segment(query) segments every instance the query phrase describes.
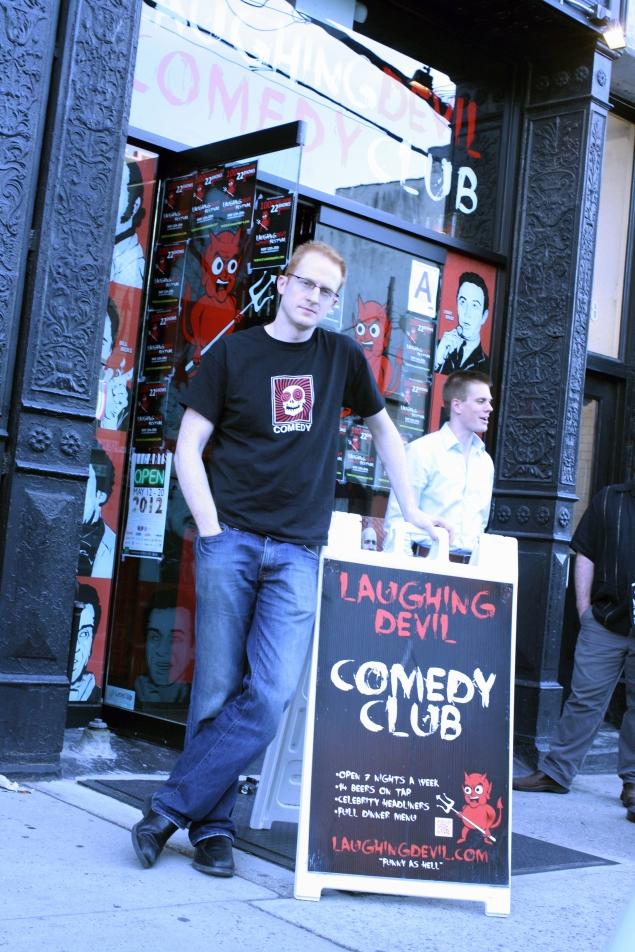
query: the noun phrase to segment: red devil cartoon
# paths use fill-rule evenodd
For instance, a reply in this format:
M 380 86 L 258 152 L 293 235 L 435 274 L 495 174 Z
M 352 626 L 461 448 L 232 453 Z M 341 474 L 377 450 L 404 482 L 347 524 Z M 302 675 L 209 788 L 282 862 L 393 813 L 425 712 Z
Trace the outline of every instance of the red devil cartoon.
M 496 809 L 488 802 L 491 796 L 492 784 L 488 779 L 486 774 L 478 773 L 464 774 L 463 790 L 466 806 L 458 813 L 463 822 L 463 828 L 457 843 L 464 843 L 469 832 L 475 829 L 482 833 L 485 844 L 490 844 L 494 842 L 491 831 L 501 825 L 503 803 L 500 797 L 497 802 Z
M 230 333 L 240 318 L 238 312 L 234 294 L 237 273 L 240 262 L 240 229 L 236 232 L 226 231 L 217 234 L 213 234 L 202 255 L 200 275 L 205 292 L 192 306 L 189 312 L 184 312 L 183 325 L 183 335 L 195 348 L 193 360 L 196 365 L 200 362 L 202 351 L 217 338 L 225 333 Z
M 389 387 L 391 392 L 397 389 L 396 385 L 401 371 L 401 355 L 397 353 L 395 363 L 391 363 L 389 351 L 389 344 L 392 325 L 384 306 L 375 301 L 363 301 L 359 295 L 357 301 L 357 319 L 355 325 L 355 339 L 361 345 L 381 393 L 385 394 Z

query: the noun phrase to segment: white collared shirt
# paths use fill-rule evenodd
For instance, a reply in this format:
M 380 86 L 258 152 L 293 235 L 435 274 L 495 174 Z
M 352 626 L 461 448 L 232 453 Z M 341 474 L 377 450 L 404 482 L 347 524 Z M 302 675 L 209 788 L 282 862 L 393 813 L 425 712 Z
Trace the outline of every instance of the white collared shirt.
M 143 249 L 135 232 L 130 236 L 115 244 L 111 264 L 110 281 L 136 288 L 142 288 L 145 268 L 145 261 Z
M 467 459 L 460 444 L 447 422 L 440 430 L 417 439 L 406 446 L 407 470 L 417 505 L 428 515 L 445 518 L 454 528 L 451 550 L 473 550 L 488 523 L 492 496 L 494 467 L 492 460 L 480 438 L 473 433 Z M 385 550 L 394 549 L 396 525 L 406 525 L 394 494 L 391 490 L 384 522 L 386 533 Z M 412 539 L 425 545 L 430 543 L 430 537 L 419 529 Z

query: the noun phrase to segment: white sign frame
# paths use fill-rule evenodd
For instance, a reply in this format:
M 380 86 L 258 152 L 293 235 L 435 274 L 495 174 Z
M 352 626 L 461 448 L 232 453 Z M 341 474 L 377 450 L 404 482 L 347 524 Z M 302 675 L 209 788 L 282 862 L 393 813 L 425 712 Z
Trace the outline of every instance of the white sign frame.
M 317 669 L 319 645 L 321 602 L 319 597 L 314 633 L 304 747 L 294 890 L 295 899 L 314 901 L 320 900 L 322 890 L 327 888 L 381 894 L 484 902 L 486 916 L 509 916 L 511 908 L 511 844 L 512 810 L 511 798 L 506 808 L 509 833 L 507 842 L 509 881 L 504 885 L 421 880 L 315 871 L 308 868 L 309 834 Z M 403 555 L 345 549 L 329 546 L 322 551 L 318 585 L 321 594 L 324 560 L 329 559 L 378 566 L 382 565 L 439 574 L 507 583 L 513 587 L 512 616 L 509 648 L 510 652 L 508 774 L 511 786 L 513 759 L 513 719 L 514 671 L 518 570 L 517 540 L 510 537 L 484 535 L 477 555 L 469 565 L 449 563 L 446 557 L 422 560 Z

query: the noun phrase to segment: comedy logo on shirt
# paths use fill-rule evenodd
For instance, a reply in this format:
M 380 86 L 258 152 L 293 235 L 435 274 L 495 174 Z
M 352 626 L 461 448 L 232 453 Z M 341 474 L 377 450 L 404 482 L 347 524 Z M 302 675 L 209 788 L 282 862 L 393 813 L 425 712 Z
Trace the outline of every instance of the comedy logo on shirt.
M 297 431 L 309 431 L 311 427 L 314 401 L 313 378 L 309 376 L 273 376 L 271 381 L 272 395 L 272 424 L 274 433 L 283 433 Z

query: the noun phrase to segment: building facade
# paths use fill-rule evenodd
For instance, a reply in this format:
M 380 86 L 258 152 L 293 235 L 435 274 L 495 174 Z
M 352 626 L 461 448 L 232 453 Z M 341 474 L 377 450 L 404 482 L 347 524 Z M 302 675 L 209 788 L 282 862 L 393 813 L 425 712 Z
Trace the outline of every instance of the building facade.
M 442 379 L 463 358 L 451 355 L 458 325 L 457 291 L 463 280 L 479 289 L 478 337 L 471 346 L 474 364 L 492 374 L 497 410 L 487 440 L 497 466 L 490 530 L 519 538 L 520 575 L 516 670 L 516 742 L 530 756 L 545 745 L 560 708 L 576 632 L 568 607 L 569 539 L 581 506 L 597 486 L 632 474 L 635 436 L 633 326 L 629 320 L 632 174 L 616 193 L 614 173 L 633 154 L 628 53 L 618 60 L 602 36 L 612 15 L 626 24 L 626 10 L 537 0 L 514 10 L 503 2 L 275 3 L 262 6 L 120 0 L 41 3 L 39 19 L 27 16 L 27 3 L 4 3 L 3 52 L 12 81 L 3 91 L 2 290 L 2 447 L 0 697 L 0 772 L 51 772 L 57 764 L 65 726 L 101 712 L 108 722 L 178 741 L 191 682 L 193 599 L 191 533 L 169 465 L 179 419 L 178 392 L 214 340 L 272 315 L 274 274 L 294 244 L 311 236 L 332 242 L 351 265 L 342 305 L 329 319 L 334 330 L 359 336 L 405 441 L 440 424 Z M 343 417 L 335 507 L 358 515 L 380 546 L 387 485 L 361 422 Z M 286 395 L 288 414 L 302 411 Z

